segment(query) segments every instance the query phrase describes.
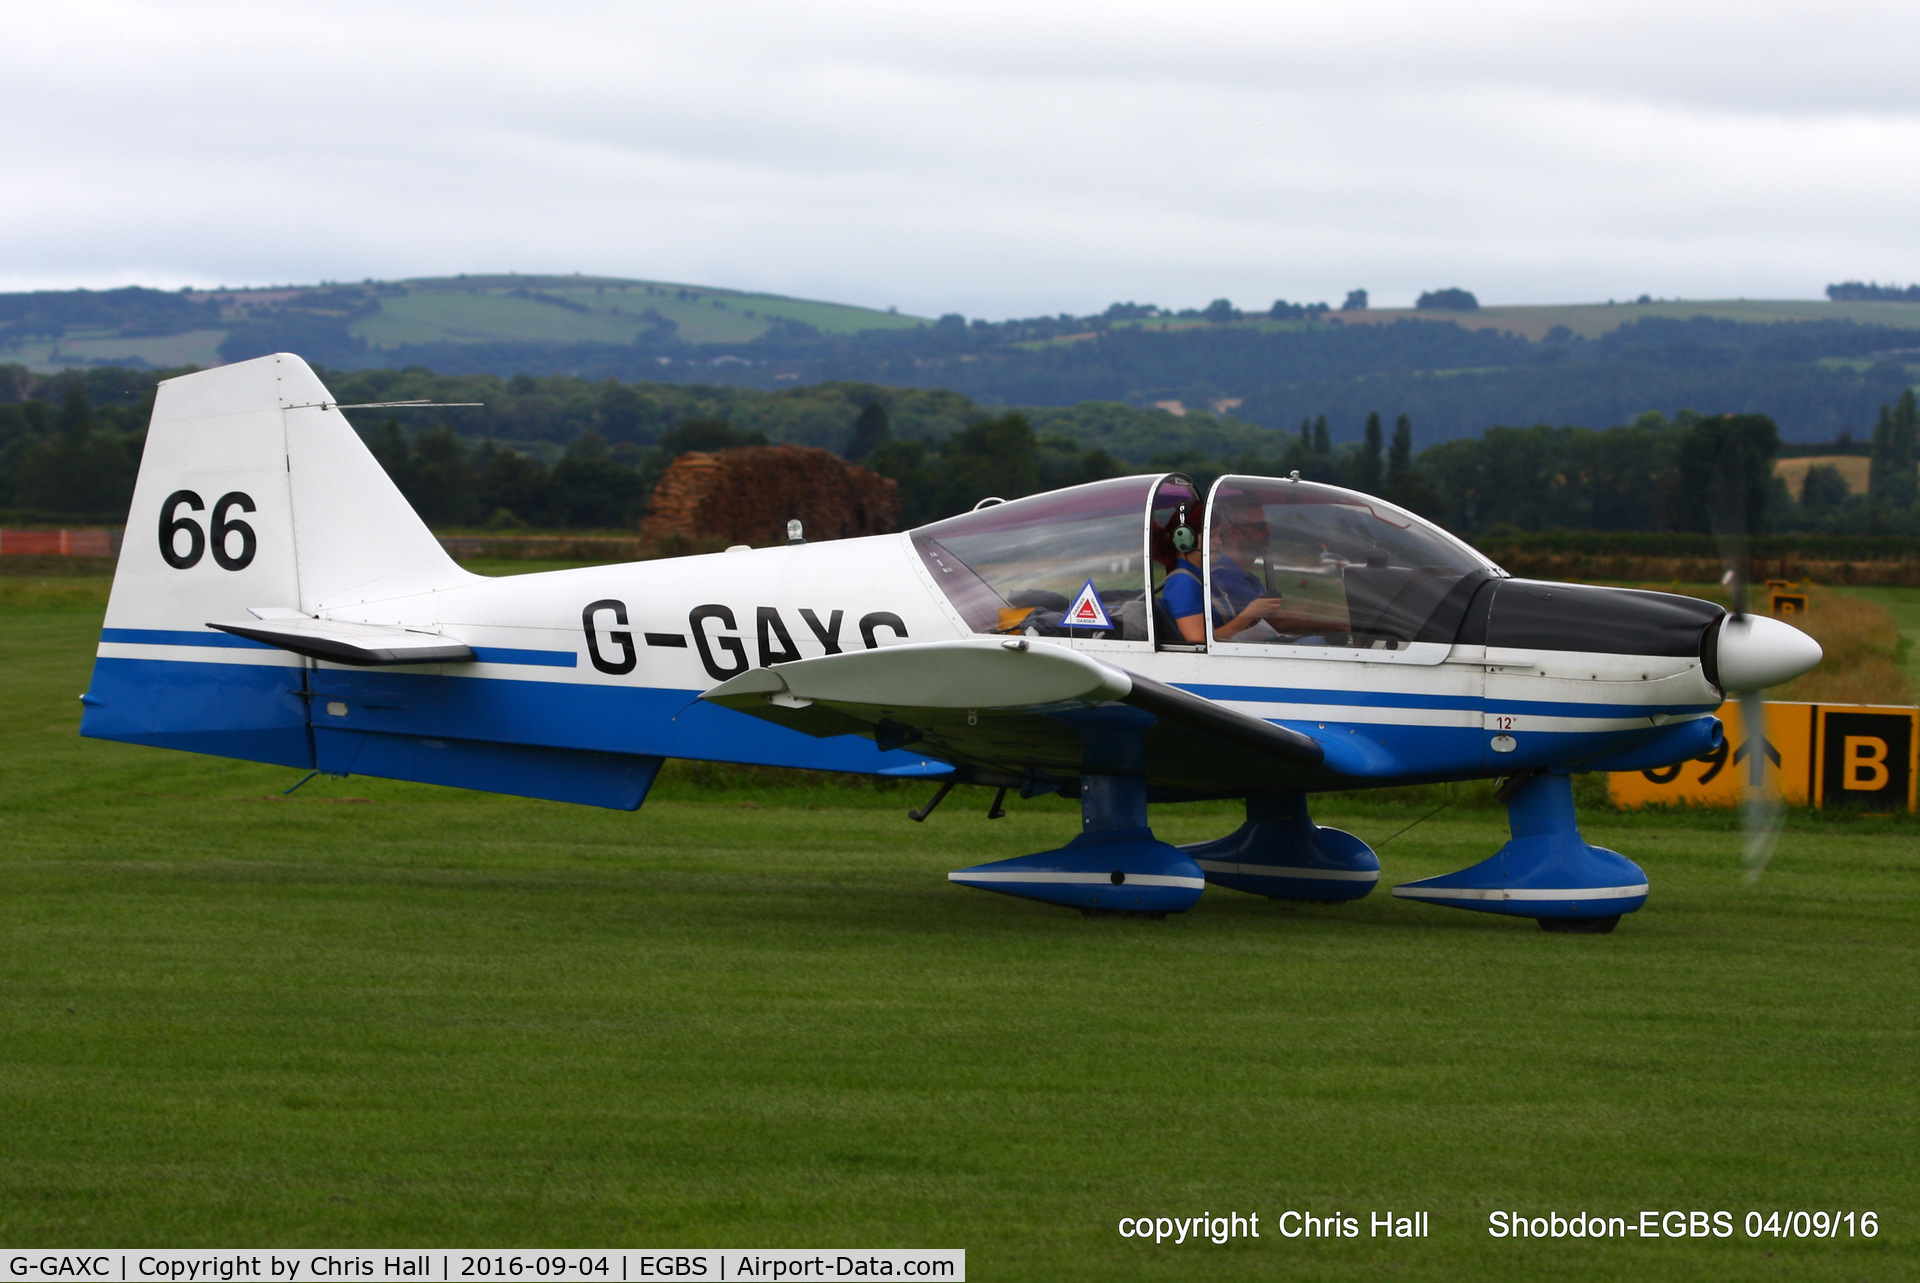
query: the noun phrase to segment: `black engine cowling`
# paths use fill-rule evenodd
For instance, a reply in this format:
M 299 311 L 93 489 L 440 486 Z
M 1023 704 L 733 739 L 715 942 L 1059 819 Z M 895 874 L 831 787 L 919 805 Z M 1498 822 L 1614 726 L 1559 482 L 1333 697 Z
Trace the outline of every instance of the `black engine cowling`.
M 1484 584 L 1469 605 L 1456 640 L 1459 644 L 1524 649 L 1683 657 L 1701 655 L 1705 633 L 1726 614 L 1720 606 L 1699 599 L 1673 594 L 1593 585 L 1574 585 L 1519 579 L 1498 579 Z

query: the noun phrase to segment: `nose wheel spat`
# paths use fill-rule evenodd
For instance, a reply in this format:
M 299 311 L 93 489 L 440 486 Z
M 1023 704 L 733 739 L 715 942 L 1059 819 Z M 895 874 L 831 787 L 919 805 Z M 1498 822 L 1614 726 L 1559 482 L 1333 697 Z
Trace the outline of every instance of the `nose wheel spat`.
M 1536 918 L 1546 930 L 1601 933 L 1611 930 L 1622 915 L 1641 909 L 1648 895 L 1648 877 L 1639 866 L 1614 851 L 1588 845 L 1578 832 L 1569 775 L 1538 773 L 1516 781 L 1507 799 L 1512 839 L 1491 857 L 1466 869 L 1393 887 L 1394 896 L 1462 909 Z

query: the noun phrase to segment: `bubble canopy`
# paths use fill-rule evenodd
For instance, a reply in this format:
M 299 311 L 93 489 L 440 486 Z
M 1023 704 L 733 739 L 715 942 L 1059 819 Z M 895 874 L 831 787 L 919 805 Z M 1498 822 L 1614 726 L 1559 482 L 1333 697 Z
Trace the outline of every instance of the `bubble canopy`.
M 1206 503 L 1205 540 L 1189 554 L 1184 568 L 1204 577 L 1210 604 L 1206 641 L 1218 648 L 1273 654 L 1276 645 L 1398 652 L 1417 642 L 1451 640 L 1475 586 L 1502 571 L 1461 541 L 1412 513 L 1357 492 L 1291 479 L 1232 476 L 1217 481 Z M 1178 473 L 1117 478 L 982 507 L 911 531 L 911 538 L 931 575 L 973 631 L 1184 645 L 1191 642 L 1165 606 L 1164 581 L 1182 563 L 1172 535 L 1181 520 L 1198 529 L 1203 504 L 1191 480 Z M 1099 609 L 1088 613 L 1080 605 L 1090 583 Z M 1257 598 L 1257 627 L 1239 619 Z
M 1217 481 L 1209 497 L 1207 559 L 1212 639 L 1240 646 L 1305 645 L 1394 651 L 1418 643 L 1452 643 L 1472 594 L 1482 581 L 1505 573 L 1466 543 L 1405 509 L 1355 491 L 1305 481 L 1229 475 Z
M 1135 476 L 1091 483 L 988 506 L 914 530 L 911 538 L 932 575 L 970 627 L 979 633 L 1012 632 L 1149 640 L 1148 505 L 1163 477 Z M 1090 581 L 1112 626 L 1105 629 L 1077 629 L 1067 626 L 1064 615 Z M 1188 502 L 1194 497 L 1191 482 L 1178 487 Z

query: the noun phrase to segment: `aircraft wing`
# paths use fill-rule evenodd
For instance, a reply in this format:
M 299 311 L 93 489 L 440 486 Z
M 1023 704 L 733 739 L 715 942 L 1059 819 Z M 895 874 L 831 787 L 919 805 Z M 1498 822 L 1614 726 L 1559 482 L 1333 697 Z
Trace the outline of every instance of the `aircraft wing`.
M 865 735 L 884 749 L 908 747 L 991 776 L 1020 778 L 1031 772 L 1062 779 L 1085 773 L 1143 774 L 1154 789 L 1203 796 L 1298 788 L 1327 779 L 1321 746 L 1309 737 L 1062 647 L 1009 638 L 909 644 L 798 661 L 752 670 L 706 691 L 700 698 L 813 736 Z

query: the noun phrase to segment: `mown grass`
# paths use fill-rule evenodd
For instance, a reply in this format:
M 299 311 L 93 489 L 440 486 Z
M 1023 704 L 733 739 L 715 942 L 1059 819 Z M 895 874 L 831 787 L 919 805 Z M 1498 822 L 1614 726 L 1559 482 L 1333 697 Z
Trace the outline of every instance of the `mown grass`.
M 1344 1277 L 1364 1268 L 1414 1277 L 1893 1277 L 1914 1268 L 1920 1042 L 1913 1019 L 1920 861 L 1910 826 L 1801 816 L 1757 888 L 1738 885 L 1738 836 L 1718 817 L 1587 816 L 1588 837 L 1628 852 L 1651 872 L 1654 900 L 1610 937 L 1552 937 L 1520 922 L 1373 897 L 1344 909 L 1276 904 L 1218 891 L 1169 922 L 1103 921 L 949 886 L 946 869 L 1058 844 L 1077 827 L 1070 807 L 1024 804 L 998 823 L 954 801 L 923 826 L 904 821 L 908 790 L 806 789 L 787 779 L 677 771 L 636 816 L 371 780 L 316 780 L 285 798 L 297 772 L 81 740 L 73 733 L 98 619 L 97 602 L 0 603 L 0 868 L 8 911 L 0 924 L 0 1236 L 19 1245 L 964 1245 L 976 1278 Z M 1733 1240 L 1522 1244 L 1489 1239 L 1487 1213 L 1778 1208 L 1876 1209 L 1885 1227 L 1873 1241 Z M 1441 872 L 1481 858 L 1505 837 L 1498 814 L 1462 802 L 1383 846 L 1390 881 Z M 1269 1227 L 1283 1210 L 1429 1210 L 1429 1240 L 1283 1241 Z M 1230 1246 L 1145 1247 L 1115 1234 L 1119 1216 L 1260 1211 L 1268 1236 Z M 1330 800 L 1320 814 L 1377 842 L 1423 813 L 1412 799 Z M 1155 822 L 1174 841 L 1216 836 L 1234 821 L 1222 808 L 1161 808 Z
M 1902 588 L 1860 587 L 1847 590 L 1854 596 L 1882 607 L 1888 612 L 1900 634 L 1900 661 L 1907 675 L 1910 689 L 1920 693 L 1920 589 Z
M 1912 644 L 1903 634 L 1891 607 L 1920 600 L 1920 589 L 1844 590 L 1809 586 L 1807 613 L 1790 620 L 1820 643 L 1825 656 L 1820 667 L 1769 693 L 1771 699 L 1833 704 L 1914 704 L 1916 693 L 1906 658 Z

